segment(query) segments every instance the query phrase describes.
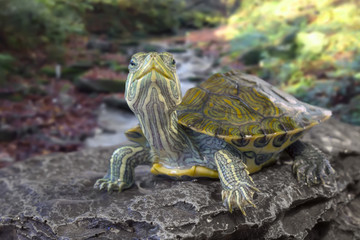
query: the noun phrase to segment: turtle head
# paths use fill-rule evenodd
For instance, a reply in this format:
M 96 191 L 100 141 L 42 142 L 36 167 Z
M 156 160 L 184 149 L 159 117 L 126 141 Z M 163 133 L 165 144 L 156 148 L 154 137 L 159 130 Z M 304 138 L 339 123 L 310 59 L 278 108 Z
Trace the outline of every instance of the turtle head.
M 166 52 L 158 53 L 155 52 L 145 53 L 140 52 L 133 55 L 129 65 L 129 72 L 125 89 L 125 97 L 129 106 L 134 113 L 146 112 L 150 112 L 154 113 L 154 111 L 160 112 L 164 111 L 171 112 L 175 111 L 177 105 L 181 104 L 181 95 L 180 84 L 176 72 L 176 63 L 172 55 L 172 54 Z

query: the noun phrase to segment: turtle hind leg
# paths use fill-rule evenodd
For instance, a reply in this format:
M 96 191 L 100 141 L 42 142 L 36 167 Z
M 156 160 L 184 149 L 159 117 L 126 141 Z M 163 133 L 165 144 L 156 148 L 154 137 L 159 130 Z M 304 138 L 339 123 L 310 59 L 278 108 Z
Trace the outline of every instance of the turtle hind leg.
M 231 213 L 233 206 L 238 207 L 246 217 L 244 206 L 251 205 L 256 208 L 256 205 L 252 202 L 255 191 L 259 191 L 256 187 L 246 168 L 246 166 L 243 162 L 239 157 L 234 155 L 227 150 L 220 150 L 215 153 L 215 160 L 217 167 L 222 187 L 222 197 L 224 203 L 228 208 Z
M 298 181 L 303 181 L 307 184 L 310 185 L 322 183 L 323 184 L 330 179 L 330 177 L 334 175 L 335 171 L 332 167 L 326 155 L 320 150 L 314 146 L 310 144 L 299 141 L 297 141 L 289 146 L 286 150 L 290 156 L 294 159 L 293 171 L 296 176 Z
M 121 191 L 125 189 L 129 188 L 133 185 L 135 176 L 134 175 L 134 171 L 136 166 L 143 164 L 148 164 L 152 163 L 151 159 L 151 155 L 149 149 L 139 145 L 125 145 L 115 150 L 111 157 L 108 171 L 106 175 L 102 178 L 97 180 L 95 184 L 94 183 L 94 188 L 101 189 L 99 190 L 105 189 L 108 191 Z

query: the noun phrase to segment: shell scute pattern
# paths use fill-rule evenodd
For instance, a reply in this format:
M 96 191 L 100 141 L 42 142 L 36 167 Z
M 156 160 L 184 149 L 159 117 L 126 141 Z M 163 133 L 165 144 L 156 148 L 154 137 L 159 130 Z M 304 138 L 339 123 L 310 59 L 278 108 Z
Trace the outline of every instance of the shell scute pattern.
M 279 147 L 280 147 L 288 140 L 289 136 L 287 133 L 283 133 L 281 134 L 280 134 L 274 137 L 272 144 L 273 146 L 278 148 Z
M 331 112 L 327 110 L 309 105 L 298 100 L 290 95 L 283 92 L 277 89 L 268 83 L 254 76 L 235 71 L 233 71 L 223 74 L 215 74 L 197 87 L 191 89 L 187 92 L 177 110 L 180 123 L 196 131 L 212 136 L 222 138 L 238 147 L 249 147 L 248 144 L 259 148 L 264 147 L 270 143 L 272 147 L 284 147 L 297 139 L 302 135 L 299 133 L 308 129 L 331 116 Z

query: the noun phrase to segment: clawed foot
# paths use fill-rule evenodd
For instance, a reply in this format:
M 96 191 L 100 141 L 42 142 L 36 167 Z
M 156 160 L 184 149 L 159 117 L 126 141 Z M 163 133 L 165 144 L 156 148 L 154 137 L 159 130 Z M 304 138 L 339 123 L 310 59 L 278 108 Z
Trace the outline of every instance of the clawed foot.
M 237 207 L 240 209 L 244 216 L 247 216 L 244 210 L 244 206 L 251 205 L 256 208 L 256 205 L 252 202 L 255 191 L 259 191 L 256 187 L 254 183 L 247 170 L 247 167 L 240 157 L 227 150 L 223 149 L 215 153 L 215 160 L 217 165 L 217 169 L 219 173 L 219 177 L 223 189 L 222 193 L 222 197 L 224 205 L 228 207 L 229 211 L 232 212 L 232 207 Z
M 251 205 L 256 208 L 256 205 L 252 202 L 255 191 L 259 192 L 258 188 L 256 188 L 254 184 L 250 178 L 250 181 L 244 184 L 239 184 L 238 186 L 234 186 L 234 188 L 229 190 L 223 190 L 222 193 L 222 199 L 224 203 L 224 205 L 228 207 L 229 211 L 232 212 L 233 207 L 238 207 L 241 211 L 244 216 L 246 216 L 246 213 L 244 209 L 245 206 Z
M 324 184 L 335 172 L 335 171 L 331 166 L 328 160 L 324 159 L 313 161 L 306 160 L 302 159 L 298 159 L 294 162 L 293 167 L 293 171 L 296 176 L 298 181 L 302 181 L 309 185 L 319 184 L 320 183 Z
M 110 192 L 111 191 L 118 191 L 120 192 L 130 187 L 131 185 L 124 183 L 126 182 L 118 181 L 111 181 L 110 179 L 106 178 L 100 178 L 102 179 L 98 179 L 94 185 L 94 188 L 101 190 L 105 189 Z

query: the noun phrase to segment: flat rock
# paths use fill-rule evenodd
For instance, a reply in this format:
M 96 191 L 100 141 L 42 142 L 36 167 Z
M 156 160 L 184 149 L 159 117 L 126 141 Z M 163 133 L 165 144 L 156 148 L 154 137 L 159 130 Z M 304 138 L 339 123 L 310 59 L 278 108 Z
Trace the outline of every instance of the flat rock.
M 137 168 L 136 186 L 122 193 L 112 193 L 102 192 L 92 189 L 96 179 L 103 176 L 107 168 L 109 158 L 114 148 L 97 148 L 66 154 L 57 154 L 32 158 L 0 170 L 0 239 L 223 239 L 360 239 L 360 128 L 345 124 L 332 120 L 312 130 L 304 139 L 319 146 L 331 156 L 332 164 L 337 172 L 336 179 L 325 185 L 310 187 L 297 182 L 291 172 L 291 165 L 288 161 L 268 167 L 262 171 L 252 175 L 254 180 L 261 192 L 256 195 L 254 201 L 258 208 L 245 208 L 248 216 L 244 217 L 240 211 L 228 212 L 221 202 L 221 187 L 218 180 L 198 179 L 190 181 L 178 181 L 152 176 L 148 167 Z M 288 160 L 286 156 L 281 158 Z

